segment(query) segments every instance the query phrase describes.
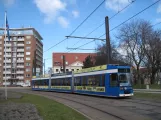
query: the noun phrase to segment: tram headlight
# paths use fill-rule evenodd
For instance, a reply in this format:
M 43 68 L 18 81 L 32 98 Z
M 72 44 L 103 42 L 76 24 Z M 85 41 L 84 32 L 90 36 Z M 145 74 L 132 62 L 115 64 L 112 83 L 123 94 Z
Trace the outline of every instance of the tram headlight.
M 120 86 L 120 90 L 123 90 L 125 88 L 121 87 Z

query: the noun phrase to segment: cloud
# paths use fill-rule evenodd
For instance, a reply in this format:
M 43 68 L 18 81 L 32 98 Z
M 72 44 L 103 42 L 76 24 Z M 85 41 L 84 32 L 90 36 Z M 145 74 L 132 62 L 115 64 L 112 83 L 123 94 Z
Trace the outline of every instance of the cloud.
M 74 18 L 78 18 L 79 16 L 79 12 L 75 10 L 74 11 L 73 9 L 72 14 L 74 17 Z
M 2 2 L 3 2 L 5 6 L 10 6 L 14 4 L 15 2 L 15 0 L 2 0 Z
M 105 5 L 107 8 L 113 10 L 117 12 L 119 11 L 127 5 L 129 4 L 129 0 L 106 0 Z
M 58 20 L 58 22 L 63 28 L 67 28 L 69 24 L 69 22 L 65 17 L 61 16 L 59 16 L 57 20 Z
M 161 13 L 161 5 L 160 3 L 157 9 L 157 13 Z
M 44 14 L 45 18 L 44 19 L 45 23 L 50 23 L 54 21 L 52 20 L 54 20 L 59 16 L 60 12 L 65 11 L 66 9 L 67 4 L 66 3 L 61 1 L 62 0 L 34 0 L 34 2 L 40 11 Z
M 156 22 L 157 23 L 161 22 L 161 18 L 158 18 L 155 20 Z

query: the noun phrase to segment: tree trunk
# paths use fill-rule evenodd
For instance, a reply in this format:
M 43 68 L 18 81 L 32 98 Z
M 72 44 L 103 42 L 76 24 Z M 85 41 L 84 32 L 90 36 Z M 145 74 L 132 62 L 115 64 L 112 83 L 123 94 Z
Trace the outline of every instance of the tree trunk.
M 139 85 L 141 89 L 141 85 L 140 74 L 139 66 L 137 64 L 137 72 L 136 70 L 137 76 L 137 82 Z

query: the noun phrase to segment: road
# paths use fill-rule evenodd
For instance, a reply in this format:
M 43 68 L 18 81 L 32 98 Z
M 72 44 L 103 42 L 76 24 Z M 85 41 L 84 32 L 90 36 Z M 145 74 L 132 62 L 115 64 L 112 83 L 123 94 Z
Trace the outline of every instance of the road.
M 51 92 L 47 92 L 31 91 L 30 89 L 18 88 L 10 88 L 9 91 L 13 91 L 18 92 L 27 93 L 40 95 L 57 101 L 66 105 L 74 109 L 88 117 L 89 119 L 94 120 L 141 120 L 160 120 L 161 118 L 161 101 L 154 102 L 154 101 L 139 99 L 132 98 L 124 99 L 118 99 L 101 97 L 91 96 L 82 95 L 74 94 L 61 93 Z M 44 103 L 45 105 L 45 100 Z

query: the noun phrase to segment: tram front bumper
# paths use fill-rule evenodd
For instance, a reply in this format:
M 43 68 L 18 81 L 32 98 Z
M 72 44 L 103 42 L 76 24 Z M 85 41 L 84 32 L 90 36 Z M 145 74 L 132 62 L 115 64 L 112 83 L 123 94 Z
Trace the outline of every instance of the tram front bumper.
M 119 94 L 120 97 L 124 97 L 133 96 L 135 94 L 132 93 L 130 94 Z

